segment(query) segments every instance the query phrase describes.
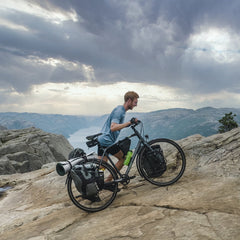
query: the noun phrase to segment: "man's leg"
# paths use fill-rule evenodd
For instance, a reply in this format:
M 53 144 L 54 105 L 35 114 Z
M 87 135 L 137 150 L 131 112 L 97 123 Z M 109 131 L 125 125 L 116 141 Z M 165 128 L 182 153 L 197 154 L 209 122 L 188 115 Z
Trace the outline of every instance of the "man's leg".
M 122 151 L 120 150 L 119 152 L 114 155 L 118 160 L 116 164 L 115 165 L 119 171 L 121 170 L 124 164 L 124 159 L 125 161 L 124 156 L 124 155 Z
M 124 155 L 122 151 L 121 150 L 119 151 L 115 154 L 113 156 L 117 158 L 118 160 L 115 165 L 118 170 L 120 171 L 122 168 L 124 164 Z M 109 175 L 105 181 L 108 182 L 112 180 L 112 175 Z

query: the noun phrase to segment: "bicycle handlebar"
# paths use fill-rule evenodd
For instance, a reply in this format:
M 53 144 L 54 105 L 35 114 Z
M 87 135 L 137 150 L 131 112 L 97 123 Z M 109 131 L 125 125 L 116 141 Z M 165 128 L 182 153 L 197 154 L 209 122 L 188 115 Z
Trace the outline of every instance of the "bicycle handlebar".
M 133 127 L 134 127 L 141 123 L 141 121 L 139 120 L 136 121 L 136 118 L 133 117 L 130 121 L 131 122 L 130 126 Z

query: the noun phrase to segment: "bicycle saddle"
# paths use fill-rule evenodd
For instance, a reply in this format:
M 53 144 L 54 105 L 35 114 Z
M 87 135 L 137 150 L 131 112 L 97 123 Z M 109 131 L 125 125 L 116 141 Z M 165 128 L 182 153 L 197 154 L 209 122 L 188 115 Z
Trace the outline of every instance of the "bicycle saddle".
M 98 133 L 98 134 L 91 135 L 86 137 L 86 139 L 91 141 L 92 140 L 101 135 L 102 135 L 102 133 Z

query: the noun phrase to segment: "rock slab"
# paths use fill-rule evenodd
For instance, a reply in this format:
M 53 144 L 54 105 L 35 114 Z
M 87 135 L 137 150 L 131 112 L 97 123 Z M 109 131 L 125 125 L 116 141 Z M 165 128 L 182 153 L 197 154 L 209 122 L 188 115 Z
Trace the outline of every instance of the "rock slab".
M 27 129 L 15 130 L 6 130 L 0 131 L 0 174 L 5 174 L 22 173 L 31 171 L 39 169 L 45 164 L 58 161 L 65 161 L 67 158 L 69 153 L 72 149 L 72 147 L 66 139 L 66 138 L 61 135 L 54 134 L 48 133 L 36 128 L 32 127 Z
M 53 165 L 47 165 L 47 168 L 23 174 L 4 175 L 0 176 L 0 187 L 9 186 L 13 187 L 0 197 L 0 230 L 1 240 L 17 239 L 22 240 L 64 240 L 68 239 L 95 240 L 137 239 L 144 240 L 157 240 L 161 239 L 174 240 L 239 240 L 240 232 L 240 181 L 239 177 L 240 155 L 240 128 L 227 133 L 214 135 L 206 138 L 199 135 L 195 135 L 179 141 L 184 150 L 187 160 L 187 168 L 182 178 L 176 183 L 170 186 L 161 188 L 152 185 L 140 177 L 135 167 L 130 172 L 137 175 L 126 188 L 121 189 L 112 205 L 103 211 L 90 214 L 75 207 L 69 199 L 65 185 L 65 177 L 58 176 Z

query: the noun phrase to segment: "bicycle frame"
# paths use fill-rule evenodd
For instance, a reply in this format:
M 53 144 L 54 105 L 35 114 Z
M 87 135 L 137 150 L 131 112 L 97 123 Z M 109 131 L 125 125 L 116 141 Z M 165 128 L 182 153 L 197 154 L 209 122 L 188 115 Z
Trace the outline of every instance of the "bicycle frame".
M 127 138 L 131 138 L 136 136 L 139 139 L 136 147 L 130 161 L 125 173 L 122 174 L 116 167 L 112 159 L 110 157 L 108 152 L 107 154 L 107 151 L 112 145 L 108 147 L 106 149 L 105 148 L 100 162 L 100 166 L 101 164 L 105 155 L 107 158 L 110 162 L 114 169 L 120 177 L 121 178 L 114 181 L 117 182 L 123 182 L 128 175 L 131 169 L 137 155 L 140 151 L 142 147 L 142 146 L 146 146 L 149 150 L 152 150 L 151 146 L 149 145 L 141 135 L 138 130 L 134 129 L 136 125 L 132 125 L 131 127 L 134 132 L 135 133 L 131 135 Z

